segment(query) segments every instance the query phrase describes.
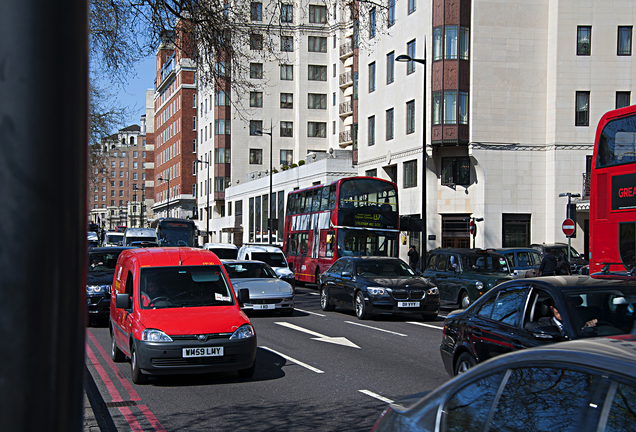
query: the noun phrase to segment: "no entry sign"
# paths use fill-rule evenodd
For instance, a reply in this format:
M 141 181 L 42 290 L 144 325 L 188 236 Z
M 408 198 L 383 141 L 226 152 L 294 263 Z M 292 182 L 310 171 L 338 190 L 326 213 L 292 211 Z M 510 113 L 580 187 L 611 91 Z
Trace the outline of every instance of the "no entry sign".
M 568 237 L 569 237 L 574 234 L 575 230 L 575 222 L 571 219 L 567 218 L 563 223 L 562 226 L 563 233 Z

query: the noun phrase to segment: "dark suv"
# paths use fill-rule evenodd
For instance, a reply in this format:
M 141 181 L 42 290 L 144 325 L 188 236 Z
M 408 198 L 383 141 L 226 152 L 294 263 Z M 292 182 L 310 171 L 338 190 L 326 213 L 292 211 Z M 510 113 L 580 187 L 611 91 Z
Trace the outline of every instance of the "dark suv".
M 550 244 L 544 243 L 542 244 L 531 244 L 530 247 L 539 250 L 543 256 L 549 252 L 558 258 L 560 253 L 563 253 L 567 258 L 567 251 L 568 247 L 567 243 L 556 243 Z M 579 269 L 588 265 L 588 261 L 572 247 L 570 249 L 571 254 L 569 259 L 571 270 L 571 274 L 579 273 Z
M 440 295 L 440 302 L 445 303 L 458 304 L 462 308 L 466 308 L 490 289 L 500 283 L 513 279 L 508 261 L 502 254 L 486 250 L 472 249 L 438 249 L 432 251 L 429 256 L 426 269 L 422 275 L 438 287 Z

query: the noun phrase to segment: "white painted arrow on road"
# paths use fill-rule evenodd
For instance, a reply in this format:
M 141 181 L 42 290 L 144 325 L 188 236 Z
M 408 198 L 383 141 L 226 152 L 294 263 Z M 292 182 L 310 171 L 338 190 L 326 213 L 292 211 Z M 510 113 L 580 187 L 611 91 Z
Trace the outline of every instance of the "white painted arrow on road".
M 276 324 L 295 330 L 306 333 L 317 337 L 311 339 L 315 340 L 340 345 L 356 348 L 360 349 L 360 347 L 351 342 L 347 339 L 343 337 L 332 337 L 326 336 L 316 332 L 301 327 L 290 323 L 284 322 L 276 322 Z

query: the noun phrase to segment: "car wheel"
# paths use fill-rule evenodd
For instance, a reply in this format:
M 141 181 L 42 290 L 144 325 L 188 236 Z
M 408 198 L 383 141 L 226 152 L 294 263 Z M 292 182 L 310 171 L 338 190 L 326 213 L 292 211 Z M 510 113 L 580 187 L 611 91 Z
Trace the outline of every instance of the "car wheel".
M 434 313 L 428 313 L 422 314 L 423 319 L 427 321 L 432 321 L 437 319 L 438 315 L 438 313 L 436 312 Z
M 460 308 L 465 309 L 469 307 L 471 303 L 470 297 L 467 291 L 463 291 L 460 293 L 459 304 Z
M 476 361 L 472 355 L 464 351 L 459 357 L 456 364 L 455 369 L 455 376 L 460 375 L 467 371 L 471 368 L 476 365 Z
M 111 330 L 111 351 L 110 355 L 113 362 L 120 362 L 124 361 L 125 357 L 124 354 L 117 346 L 115 339 L 114 331 Z
M 239 370 L 237 371 L 240 377 L 247 378 L 251 377 L 253 376 L 255 372 L 256 363 L 255 360 L 253 364 L 250 368 Z
M 292 308 L 288 309 L 281 309 L 280 312 L 281 316 L 292 316 L 294 312 L 294 309 Z
M 366 310 L 366 307 L 364 297 L 362 291 L 358 291 L 355 296 L 355 312 L 358 319 L 363 320 L 368 318 L 368 314 Z
M 139 369 L 137 355 L 134 347 L 131 347 L 131 365 L 132 379 L 133 383 L 138 384 L 145 384 L 147 381 L 147 376 Z
M 322 286 L 324 287 L 321 287 L 320 297 L 320 301 L 321 309 L 324 311 L 332 311 L 336 308 L 335 307 L 331 302 L 326 286 Z

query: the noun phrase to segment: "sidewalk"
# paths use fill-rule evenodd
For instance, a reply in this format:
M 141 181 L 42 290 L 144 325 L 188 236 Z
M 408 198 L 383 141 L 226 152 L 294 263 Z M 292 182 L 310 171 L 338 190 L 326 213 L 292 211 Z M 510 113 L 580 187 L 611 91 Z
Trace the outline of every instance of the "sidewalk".
M 114 423 L 106 405 L 99 391 L 87 366 L 85 366 L 84 379 L 84 409 L 83 428 L 84 432 L 116 432 L 117 429 Z

